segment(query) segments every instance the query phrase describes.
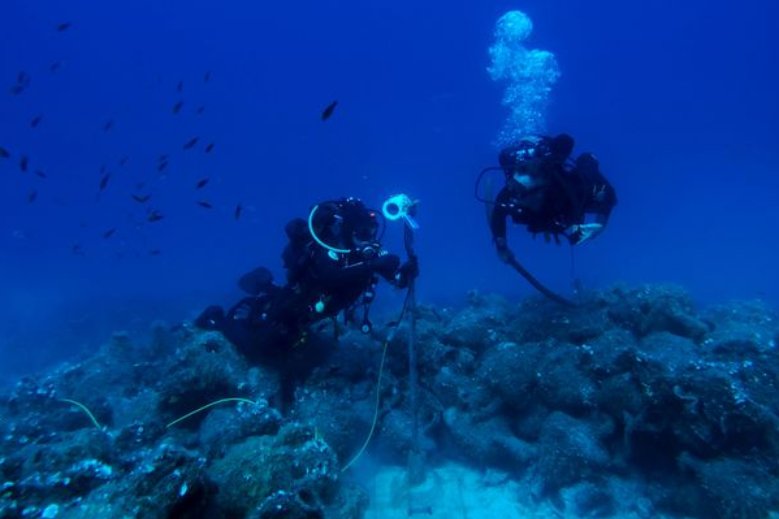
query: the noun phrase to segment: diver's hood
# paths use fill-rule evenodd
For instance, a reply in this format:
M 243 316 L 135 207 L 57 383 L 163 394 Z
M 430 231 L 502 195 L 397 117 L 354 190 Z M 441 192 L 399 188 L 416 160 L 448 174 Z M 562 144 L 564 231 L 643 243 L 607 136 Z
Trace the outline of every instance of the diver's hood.
M 378 242 L 379 223 L 377 212 L 366 207 L 363 202 L 355 198 L 348 198 L 340 200 L 323 202 L 313 207 L 309 215 L 309 231 L 311 235 L 318 244 L 333 252 L 344 253 L 350 252 L 355 248 L 354 238 L 361 242 Z

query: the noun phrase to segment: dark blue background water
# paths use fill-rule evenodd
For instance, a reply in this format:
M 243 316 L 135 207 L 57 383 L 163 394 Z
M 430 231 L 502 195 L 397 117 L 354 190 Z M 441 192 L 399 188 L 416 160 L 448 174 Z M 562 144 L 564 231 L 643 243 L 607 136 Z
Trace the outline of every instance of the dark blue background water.
M 779 303 L 777 231 L 779 84 L 777 21 L 779 5 L 768 0 L 657 2 L 543 0 L 520 2 L 167 2 L 55 2 L 8 0 L 0 17 L 0 144 L 14 155 L 0 163 L 0 372 L 22 371 L 76 351 L 90 351 L 116 329 L 146 329 L 150 320 L 190 318 L 209 301 L 228 303 L 238 296 L 233 280 L 247 269 L 264 263 L 279 274 L 284 223 L 322 199 L 352 194 L 378 206 L 387 195 L 403 190 L 421 199 L 418 245 L 423 270 L 421 300 L 455 304 L 472 287 L 520 298 L 532 290 L 495 258 L 481 207 L 471 196 L 478 169 L 496 162 L 495 138 L 507 113 L 500 104 L 503 85 L 492 83 L 486 72 L 494 23 L 508 9 L 523 9 L 536 23 L 530 46 L 555 52 L 562 71 L 548 115 L 549 130 L 573 133 L 579 150 L 596 151 L 621 200 L 606 234 L 576 251 L 576 274 L 587 286 L 666 281 L 682 284 L 702 303 L 758 297 Z M 572 280 L 569 248 L 535 242 L 515 228 L 510 240 L 521 260 L 542 279 L 560 292 L 569 292 Z M 129 197 L 131 193 L 152 193 L 151 202 L 166 218 L 149 225 L 143 207 Z M 22 69 L 31 76 L 29 88 L 17 97 L 8 93 Z M 333 118 L 322 124 L 318 114 L 333 98 L 340 101 Z M 112 173 L 108 186 L 98 197 L 102 164 Z M 23 174 L 17 166 L 21 152 L 30 156 L 30 172 Z M 156 169 L 159 154 L 170 155 L 164 177 Z M 196 149 L 184 151 L 182 145 L 193 136 L 201 137 Z M 211 183 L 196 193 L 194 182 L 207 175 Z M 210 211 L 195 204 L 203 198 L 215 205 Z M 245 208 L 239 221 L 232 217 L 237 203 Z M 43 113 L 39 127 L 30 129 L 30 119 Z M 58 33 L 56 24 L 68 21 L 73 27 Z M 401 228 L 389 228 L 395 247 Z M 101 129 L 108 119 L 116 122 L 108 133 Z M 171 109 L 181 99 L 184 103 L 178 116 Z M 202 150 L 208 142 L 216 143 L 212 154 Z M 85 255 L 71 253 L 77 243 Z

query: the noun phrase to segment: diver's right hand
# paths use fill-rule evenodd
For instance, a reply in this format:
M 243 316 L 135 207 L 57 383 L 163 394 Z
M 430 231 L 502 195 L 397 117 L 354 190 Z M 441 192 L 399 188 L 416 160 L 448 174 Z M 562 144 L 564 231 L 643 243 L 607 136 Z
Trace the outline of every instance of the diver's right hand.
M 600 223 L 590 223 L 586 224 L 573 225 L 564 231 L 572 245 L 576 245 L 580 244 L 593 238 L 603 231 L 604 226 Z

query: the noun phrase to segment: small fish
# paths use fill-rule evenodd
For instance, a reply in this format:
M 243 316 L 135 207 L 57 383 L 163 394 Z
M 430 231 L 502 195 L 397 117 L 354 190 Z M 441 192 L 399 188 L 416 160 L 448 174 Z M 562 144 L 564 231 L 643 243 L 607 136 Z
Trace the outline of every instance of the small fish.
M 103 239 L 107 239 L 109 238 L 116 232 L 116 228 L 110 228 L 103 233 L 102 236 Z
M 203 78 L 204 83 L 208 83 L 210 81 L 211 77 L 211 73 L 210 71 L 206 71 Z
M 113 119 L 109 119 L 104 123 L 102 128 L 104 132 L 108 132 L 114 128 L 115 122 Z
M 77 243 L 72 246 L 71 250 L 72 254 L 82 256 L 85 254 L 83 249 L 81 245 Z
M 186 150 L 191 149 L 196 145 L 198 141 L 198 137 L 193 137 L 183 145 L 183 149 Z
M 197 182 L 195 187 L 196 189 L 200 189 L 204 187 L 208 184 L 209 180 L 207 177 L 202 179 Z
M 21 155 L 20 158 L 19 163 L 19 167 L 22 172 L 27 172 L 28 170 L 29 162 L 29 158 L 25 155 Z
M 149 250 L 149 255 L 152 256 L 158 256 L 161 254 L 161 250 L 159 249 L 151 249 L 153 250 Z
M 123 156 L 119 161 L 119 166 L 123 166 L 122 167 L 126 165 L 129 159 L 129 157 L 127 156 Z
M 31 128 L 35 128 L 39 125 L 42 120 L 43 116 L 41 115 L 36 115 L 36 116 L 32 118 L 30 122 L 30 126 Z
M 167 161 L 163 161 L 158 163 L 157 170 L 159 172 L 161 172 L 167 168 L 168 164 L 168 162 Z
M 72 26 L 72 22 L 64 22 L 57 25 L 56 28 L 58 32 L 63 32 L 67 30 Z
M 53 73 L 57 72 L 62 66 L 62 62 L 60 61 L 56 61 L 51 63 L 49 67 L 49 71 Z
M 322 121 L 326 121 L 332 116 L 335 109 L 339 101 L 335 100 L 327 106 L 322 112 L 321 115 L 321 119 Z
M 203 114 L 205 110 L 205 106 L 199 106 L 196 111 L 197 116 L 198 115 L 202 115 Z
M 44 179 L 48 177 L 47 176 L 44 171 L 40 170 L 36 170 L 35 173 L 35 175 L 39 177 Z
M 99 185 L 99 189 L 101 192 L 105 190 L 107 186 L 110 179 L 111 174 L 109 173 L 105 173 L 107 174 L 104 174 L 100 181 Z
M 148 202 L 149 198 L 150 199 L 151 195 L 140 195 L 132 194 L 131 197 L 137 202 L 142 204 Z
M 0 147 L 0 158 L 6 159 L 10 157 L 10 152 L 6 149 L 2 147 Z
M 16 84 L 9 89 L 12 95 L 18 95 L 25 91 L 30 84 L 30 75 L 26 72 L 24 70 L 20 70 L 16 75 Z
M 236 220 L 240 219 L 242 212 L 243 208 L 242 208 L 241 204 L 237 204 L 234 211 L 234 219 Z
M 158 157 L 158 162 L 162 162 L 167 161 L 169 156 L 166 154 L 160 154 Z
M 19 95 L 29 86 L 30 82 L 30 76 L 24 71 L 20 71 L 17 75 L 17 83 L 10 88 L 10 93 L 13 95 Z
M 204 150 L 206 154 L 207 153 L 209 153 L 214 150 L 215 143 L 212 142 L 207 145 Z
M 28 203 L 33 203 L 37 198 L 37 194 L 38 196 L 37 190 L 31 190 L 28 195 L 27 198 Z
M 183 105 L 183 101 L 179 101 L 175 103 L 172 108 L 172 113 L 174 114 L 178 114 L 180 111 Z
M 156 210 L 150 210 L 147 216 L 147 221 L 152 222 L 150 223 L 156 222 L 164 218 L 164 216 L 160 211 Z
M 184 83 L 183 80 L 180 80 L 177 85 L 177 92 L 181 93 L 182 92 L 183 92 Z
M 213 207 L 213 205 L 209 202 L 205 200 L 202 200 L 195 202 L 200 206 L 207 209 L 212 209 Z

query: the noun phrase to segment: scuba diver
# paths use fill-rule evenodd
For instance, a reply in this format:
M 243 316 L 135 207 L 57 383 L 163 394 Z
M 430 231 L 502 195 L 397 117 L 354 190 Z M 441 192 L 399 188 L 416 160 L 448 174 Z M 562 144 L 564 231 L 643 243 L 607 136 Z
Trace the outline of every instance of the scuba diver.
M 286 283 L 281 286 L 274 284 L 270 271 L 262 266 L 240 277 L 238 285 L 248 295 L 226 312 L 219 306 L 210 306 L 194 321 L 197 327 L 220 331 L 250 360 L 286 364 L 290 352 L 307 340 L 309 327 L 326 318 L 336 319 L 340 313 L 348 323 L 357 321 L 365 334 L 372 330 L 368 312 L 380 277 L 399 288 L 405 288 L 418 274 L 418 261 L 414 254 L 402 266 L 399 256 L 387 252 L 381 245 L 380 213 L 368 208 L 355 197 L 315 204 L 306 220 L 297 218 L 289 222 L 285 229 L 288 239 L 282 258 L 286 273 Z
M 505 177 L 505 184 L 494 200 L 485 200 L 490 206 L 488 217 L 493 240 L 500 258 L 520 272 L 531 284 L 547 296 L 567 304 L 571 303 L 545 288 L 517 262 L 507 243 L 507 218 L 511 218 L 514 223 L 523 225 L 534 235 L 543 234 L 548 241 L 552 238 L 559 244 L 561 235 L 572 245 L 578 245 L 593 238 L 603 231 L 617 202 L 615 190 L 601 172 L 597 158 L 592 153 L 582 153 L 574 160 L 569 160 L 574 147 L 574 139 L 565 133 L 553 137 L 545 136 L 524 138 L 519 142 L 502 150 L 499 156 L 500 167 Z M 479 182 L 485 172 L 495 168 L 488 168 L 479 176 Z

